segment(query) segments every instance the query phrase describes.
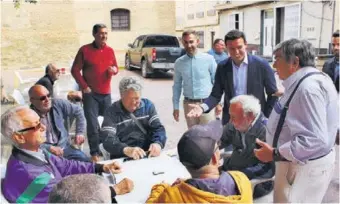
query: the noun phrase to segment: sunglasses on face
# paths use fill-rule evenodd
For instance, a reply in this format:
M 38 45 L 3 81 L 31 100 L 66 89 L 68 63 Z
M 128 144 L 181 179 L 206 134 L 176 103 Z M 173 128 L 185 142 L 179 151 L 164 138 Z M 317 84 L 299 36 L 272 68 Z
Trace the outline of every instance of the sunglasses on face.
M 35 130 L 35 131 L 41 128 L 41 123 L 40 122 L 35 126 L 31 127 L 22 129 L 15 132 L 21 133 L 31 130 Z
M 43 101 L 47 99 L 47 98 L 51 98 L 51 95 L 50 94 L 46 94 L 48 95 L 41 96 L 38 98 L 33 98 L 31 99 Z

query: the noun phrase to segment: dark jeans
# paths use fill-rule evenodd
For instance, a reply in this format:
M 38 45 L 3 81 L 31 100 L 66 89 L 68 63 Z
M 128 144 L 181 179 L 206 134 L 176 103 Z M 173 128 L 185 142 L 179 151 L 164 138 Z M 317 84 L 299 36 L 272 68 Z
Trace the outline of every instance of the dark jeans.
M 249 180 L 254 179 L 258 179 L 271 178 L 274 176 L 275 172 L 275 164 L 274 162 L 268 163 L 262 164 L 264 163 L 260 163 L 254 166 L 246 168 L 236 168 L 229 165 L 228 164 L 228 160 L 222 165 L 222 170 L 226 171 L 231 170 L 237 170 L 242 172 L 247 176 Z M 253 194 L 253 199 L 258 198 L 268 194 L 272 191 L 274 186 L 274 182 L 272 181 L 266 181 L 255 186 Z
M 74 160 L 86 162 L 91 162 L 90 158 L 83 152 L 82 151 L 71 146 L 67 146 L 64 150 L 64 154 L 63 157 L 70 160 Z
M 100 144 L 99 137 L 99 133 L 100 129 L 98 121 L 98 117 L 99 115 L 103 116 L 105 111 L 111 104 L 111 95 L 109 94 L 100 94 L 91 92 L 87 94 L 83 94 L 83 105 L 85 117 L 87 121 L 87 136 L 89 144 L 91 157 L 99 154 L 99 142 Z

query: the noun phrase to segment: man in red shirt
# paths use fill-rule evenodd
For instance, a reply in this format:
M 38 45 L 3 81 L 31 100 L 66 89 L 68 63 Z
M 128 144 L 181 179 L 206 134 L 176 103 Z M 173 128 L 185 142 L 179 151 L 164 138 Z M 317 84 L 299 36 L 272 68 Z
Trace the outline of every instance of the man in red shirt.
M 118 73 L 117 63 L 113 49 L 106 44 L 107 38 L 107 27 L 103 24 L 94 24 L 92 32 L 94 39 L 92 43 L 82 46 L 79 50 L 74 61 L 71 72 L 83 93 L 83 103 L 84 111 L 87 122 L 87 133 L 90 149 L 90 153 L 94 162 L 98 161 L 99 159 L 98 155 L 100 151 L 98 146 L 99 142 L 99 124 L 97 118 L 99 115 L 103 115 L 105 109 L 111 105 L 111 78 Z

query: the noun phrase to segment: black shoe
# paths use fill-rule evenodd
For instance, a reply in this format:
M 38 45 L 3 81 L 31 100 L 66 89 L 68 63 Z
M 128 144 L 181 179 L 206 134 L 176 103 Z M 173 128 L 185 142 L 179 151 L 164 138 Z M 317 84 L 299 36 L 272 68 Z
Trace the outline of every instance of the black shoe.
M 274 181 L 267 181 L 256 185 L 254 189 L 253 195 L 253 199 L 255 199 L 266 195 L 270 193 L 273 189 L 274 185 Z

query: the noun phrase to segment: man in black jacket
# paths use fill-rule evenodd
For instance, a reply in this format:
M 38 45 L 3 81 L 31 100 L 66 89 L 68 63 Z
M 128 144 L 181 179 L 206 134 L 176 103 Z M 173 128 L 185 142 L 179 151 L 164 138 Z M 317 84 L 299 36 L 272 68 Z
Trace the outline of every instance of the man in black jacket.
M 226 60 L 219 63 L 217 69 L 215 76 L 215 80 L 211 94 L 202 104 L 198 105 L 194 104 L 192 111 L 188 113 L 188 117 L 198 117 L 203 113 L 209 112 L 212 109 L 219 103 L 224 92 L 224 98 L 223 117 L 222 121 L 225 125 L 229 120 L 229 102 L 234 96 L 249 94 L 253 95 L 260 100 L 261 105 L 261 109 L 265 116 L 268 118 L 277 99 L 274 95 L 278 91 L 273 71 L 268 62 L 265 60 L 256 56 L 248 54 L 246 50 L 247 46 L 247 41 L 243 32 L 236 30 L 232 30 L 226 34 L 225 41 L 230 57 Z
M 258 99 L 250 95 L 240 95 L 233 98 L 230 102 L 229 115 L 230 113 L 230 122 L 224 126 L 223 134 L 221 140 L 220 149 L 232 145 L 233 150 L 231 156 L 224 159 L 222 170 L 227 171 L 234 170 L 243 172 L 249 179 L 266 178 L 271 178 L 274 174 L 274 162 L 264 163 L 257 159 L 254 154 L 254 150 L 256 147 L 256 139 L 265 140 L 266 135 L 266 131 L 265 127 L 267 120 L 261 112 L 261 107 Z M 273 182 L 271 181 L 256 186 L 254 190 L 254 197 L 258 197 L 269 193 L 273 187 Z
M 50 63 L 46 66 L 45 71 L 45 76 L 39 79 L 36 83 L 37 84 L 44 86 L 49 92 L 51 95 L 52 97 L 53 95 L 53 86 L 55 81 L 59 79 L 60 75 L 60 71 L 54 64 Z
M 338 30 L 332 34 L 332 50 L 334 57 L 324 63 L 323 67 L 322 71 L 326 73 L 330 76 L 334 83 L 337 91 L 339 92 L 339 30 Z

